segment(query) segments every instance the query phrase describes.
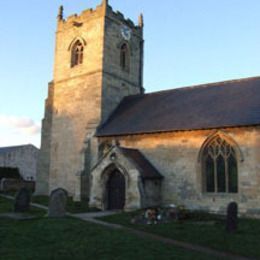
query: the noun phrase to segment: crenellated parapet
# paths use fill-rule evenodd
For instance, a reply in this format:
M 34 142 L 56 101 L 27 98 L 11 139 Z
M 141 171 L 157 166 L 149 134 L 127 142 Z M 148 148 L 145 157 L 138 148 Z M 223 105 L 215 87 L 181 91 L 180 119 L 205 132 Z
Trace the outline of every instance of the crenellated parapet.
M 105 17 L 112 20 L 123 24 L 127 26 L 137 33 L 139 33 L 141 30 L 143 26 L 143 17 L 139 17 L 138 19 L 138 23 L 136 24 L 130 19 L 125 17 L 122 13 L 118 11 L 114 11 L 112 7 L 109 5 L 107 0 L 103 0 L 102 3 L 94 8 L 90 8 L 83 11 L 79 14 L 75 14 L 71 15 L 66 18 L 64 18 L 64 13 L 63 15 L 64 9 L 62 5 L 59 9 L 59 10 L 57 18 L 58 22 L 58 31 L 60 30 L 67 29 L 70 27 L 79 26 L 84 23 L 84 22 L 89 21 L 92 19 L 96 19 L 101 17 Z
M 130 19 L 125 17 L 124 14 L 119 11 L 114 11 L 111 6 L 108 6 L 107 8 L 106 17 L 114 20 L 115 21 L 120 22 L 125 25 L 126 25 L 133 30 L 138 31 L 143 28 L 143 15 L 141 19 L 142 21 L 140 24 L 140 16 L 138 19 L 138 23 L 136 24 Z
M 79 14 L 73 14 L 67 17 L 68 18 L 59 19 L 58 17 L 58 31 L 61 30 L 65 29 L 66 30 L 70 27 L 78 26 L 81 24 L 85 23 L 86 21 L 90 21 L 90 20 L 99 18 L 103 16 L 103 9 L 99 5 L 96 9 L 92 9 L 92 8 L 84 10 L 84 11 Z M 60 17 L 60 15 L 57 16 Z

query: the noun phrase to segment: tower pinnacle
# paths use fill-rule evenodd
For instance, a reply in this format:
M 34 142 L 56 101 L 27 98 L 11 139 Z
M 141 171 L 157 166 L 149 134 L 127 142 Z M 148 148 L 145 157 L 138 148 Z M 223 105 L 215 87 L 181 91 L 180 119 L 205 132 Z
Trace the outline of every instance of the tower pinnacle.
M 63 20 L 63 13 L 64 9 L 62 5 L 59 7 L 59 10 L 57 18 L 59 21 Z
M 142 27 L 144 26 L 144 21 L 142 12 L 139 16 L 138 21 L 139 26 Z
M 104 5 L 108 6 L 108 0 L 102 0 L 102 5 Z

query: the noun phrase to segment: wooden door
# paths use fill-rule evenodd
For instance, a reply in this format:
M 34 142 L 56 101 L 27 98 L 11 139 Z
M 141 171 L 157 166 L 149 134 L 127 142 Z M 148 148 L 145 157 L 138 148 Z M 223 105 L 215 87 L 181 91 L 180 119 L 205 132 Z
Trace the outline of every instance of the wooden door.
M 125 204 L 125 179 L 123 175 L 117 170 L 116 170 L 110 174 L 107 185 L 108 197 L 108 209 L 110 210 L 119 209 L 123 209 Z

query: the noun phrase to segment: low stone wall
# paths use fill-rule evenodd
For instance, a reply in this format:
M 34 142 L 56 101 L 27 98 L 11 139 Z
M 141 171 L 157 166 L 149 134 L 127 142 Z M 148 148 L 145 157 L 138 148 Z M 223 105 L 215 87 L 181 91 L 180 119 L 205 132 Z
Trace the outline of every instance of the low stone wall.
M 35 188 L 35 182 L 33 181 L 25 181 L 18 179 L 10 179 L 4 178 L 0 180 L 0 191 L 3 192 L 16 191 L 24 187 L 34 192 Z

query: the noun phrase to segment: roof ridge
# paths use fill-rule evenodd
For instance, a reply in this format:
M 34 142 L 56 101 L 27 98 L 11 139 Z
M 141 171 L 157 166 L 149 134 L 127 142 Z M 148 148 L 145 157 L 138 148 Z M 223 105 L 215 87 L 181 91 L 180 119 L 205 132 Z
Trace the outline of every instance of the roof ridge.
M 103 125 L 97 129 L 96 136 L 112 136 L 138 134 L 160 132 L 183 131 L 234 127 L 251 126 L 260 125 L 260 117 L 259 113 L 260 105 L 259 101 L 260 93 L 260 77 L 250 77 L 219 82 L 197 85 L 190 87 L 168 90 L 147 94 L 125 97 Z
M 251 76 L 253 77 L 249 77 L 236 79 L 227 80 L 215 82 L 206 83 L 198 84 L 187 86 L 179 87 L 163 90 L 161 90 L 153 92 L 142 94 L 144 96 L 150 95 L 154 95 L 167 92 L 174 91 L 186 90 L 189 89 L 206 87 L 210 87 L 221 84 L 230 84 L 236 82 L 242 82 L 256 79 L 260 79 L 260 76 Z M 139 94 L 135 95 L 132 95 L 128 97 L 138 96 L 142 96 Z
M 10 146 L 0 147 L 0 151 L 2 149 L 8 149 L 6 148 L 10 149 L 19 148 L 27 146 L 33 146 L 37 148 L 37 147 L 32 144 L 28 143 L 30 144 L 18 145 L 14 145 Z
M 118 146 L 119 149 L 126 150 L 131 150 L 140 152 L 140 150 L 139 149 L 126 147 Z

